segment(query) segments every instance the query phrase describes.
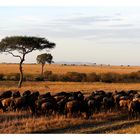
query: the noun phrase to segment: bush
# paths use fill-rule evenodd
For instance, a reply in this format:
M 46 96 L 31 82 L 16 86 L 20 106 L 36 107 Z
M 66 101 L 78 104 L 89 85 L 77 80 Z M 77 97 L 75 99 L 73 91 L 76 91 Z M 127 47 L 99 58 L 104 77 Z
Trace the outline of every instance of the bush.
M 0 74 L 0 80 L 4 80 L 4 74 Z
M 17 73 L 13 75 L 15 81 L 19 81 L 20 77 L 20 75 L 21 74 Z M 24 79 L 25 79 L 25 78 L 24 77 Z
M 44 76 L 48 77 L 46 76 L 51 75 L 53 74 L 52 71 L 46 71 L 44 72 Z
M 13 73 L 9 74 L 5 76 L 5 80 L 6 80 L 19 81 L 20 77 L 20 74 L 18 73 Z
M 59 81 L 61 81 L 65 82 L 70 81 L 70 78 L 66 75 L 59 75 L 58 77 Z
M 133 80 L 140 80 L 140 72 L 134 72 L 130 73 L 128 77 Z
M 53 75 L 49 75 L 47 79 L 49 81 L 59 81 L 59 76 L 56 74 L 51 74 Z
M 24 81 L 45 81 L 43 80 L 50 81 L 55 81 L 72 82 L 105 82 L 109 83 L 116 82 L 140 82 L 140 71 L 136 72 L 134 72 L 126 74 L 110 73 L 105 73 L 97 74 L 93 72 L 88 74 L 75 72 L 69 72 L 65 74 L 53 74 L 52 71 L 46 71 L 45 70 L 43 78 L 40 74 L 36 75 L 30 74 L 25 74 L 23 78 Z M 0 75 L 0 80 L 6 80 L 19 81 L 20 77 L 20 74 L 18 73 L 12 73 L 7 75 L 1 74 Z
M 39 81 L 44 81 L 44 77 L 40 76 L 38 76 L 34 78 L 36 79 L 34 80 Z
M 65 75 L 69 81 L 78 82 L 86 81 L 86 74 L 85 73 L 71 72 L 67 72 L 69 73 L 65 73 L 67 74 Z
M 27 81 L 35 81 L 36 79 L 34 78 L 39 77 L 31 74 L 25 74 L 24 78 L 26 82 Z
M 121 77 L 120 78 L 120 74 L 114 73 L 102 73 L 100 76 L 100 81 L 110 83 L 114 82 L 118 82 L 119 81 Z
M 44 79 L 48 81 L 51 80 L 50 78 L 52 75 L 53 74 L 52 71 L 45 71 L 43 77 L 44 75 Z
M 99 81 L 99 76 L 95 73 L 94 72 L 92 73 L 87 74 L 86 79 L 87 82 L 95 82 Z

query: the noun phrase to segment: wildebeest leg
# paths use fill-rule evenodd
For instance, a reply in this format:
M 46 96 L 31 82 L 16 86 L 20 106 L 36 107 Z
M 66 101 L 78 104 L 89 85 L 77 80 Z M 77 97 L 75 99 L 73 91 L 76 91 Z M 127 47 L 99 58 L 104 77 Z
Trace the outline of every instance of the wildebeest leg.
M 65 109 L 65 118 L 67 118 L 67 113 L 68 113 Z
M 137 111 L 137 118 L 135 119 L 139 119 L 139 111 Z
M 133 119 L 133 111 L 128 111 L 128 118 L 129 120 Z

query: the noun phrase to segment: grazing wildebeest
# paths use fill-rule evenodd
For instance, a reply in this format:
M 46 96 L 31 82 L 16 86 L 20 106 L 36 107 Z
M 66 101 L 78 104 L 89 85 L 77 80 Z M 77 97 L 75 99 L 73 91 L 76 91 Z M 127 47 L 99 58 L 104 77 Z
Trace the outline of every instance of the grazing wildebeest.
M 68 113 L 72 116 L 78 116 L 82 114 L 80 113 L 86 113 L 86 118 L 88 119 L 90 116 L 89 107 L 88 109 L 88 104 L 85 100 L 81 101 L 75 100 L 71 100 L 73 101 L 68 101 L 65 106 L 66 116 L 66 118 Z
M 0 94 L 0 99 L 1 99 L 4 98 L 2 99 L 8 98 L 12 96 L 12 91 L 10 90 L 2 92 Z
M 51 96 L 50 92 L 46 92 L 48 93 L 42 94 L 39 95 L 39 99 L 44 98 L 52 97 Z
M 6 110 L 4 106 L 2 104 L 2 100 L 0 98 L 0 110 L 1 108 L 4 113 Z
M 63 92 L 56 93 L 54 96 L 54 97 L 59 96 L 64 96 L 62 97 L 69 96 L 72 94 L 67 92 L 61 91 Z
M 6 111 L 10 111 L 12 102 L 13 102 L 13 97 L 8 98 L 4 99 L 1 101 L 3 107 L 4 107 Z
M 21 96 L 19 91 L 16 91 L 12 93 L 12 97 L 15 98 L 16 98 Z
M 140 116 L 140 103 L 137 99 L 136 101 L 131 101 L 128 108 L 129 113 L 129 117 L 132 118 L 139 118 Z
M 104 97 L 103 100 L 103 102 L 102 102 L 105 112 L 110 111 L 112 111 L 114 109 L 115 105 L 115 103 L 113 97 Z
M 105 95 L 106 94 L 104 90 L 97 90 L 96 89 L 95 94 L 101 95 Z
M 123 99 L 119 101 L 119 103 L 121 111 L 128 111 L 128 108 L 131 101 L 130 99 Z
M 22 96 L 27 96 L 31 95 L 31 91 L 29 90 L 27 90 L 23 92 Z
M 38 98 L 38 94 L 34 93 L 31 94 L 30 92 L 26 92 L 28 93 L 23 95 L 23 96 L 15 98 L 13 100 L 11 103 L 11 107 L 14 111 L 19 110 L 26 110 L 30 109 L 31 113 L 34 114 L 35 114 L 36 109 L 35 106 L 35 102 Z
M 70 97 L 67 96 L 63 98 L 57 102 L 57 112 L 62 115 L 66 114 L 65 113 L 65 107 L 66 103 L 70 100 L 67 99 Z
M 38 101 L 37 99 L 35 103 L 36 105 L 37 111 L 43 114 L 43 115 L 47 115 L 45 116 L 49 115 L 57 110 L 57 103 L 55 99 L 50 93 L 49 91 L 48 93 L 44 94 L 42 95 L 44 96 L 40 95 L 39 96 Z
M 86 102 L 88 103 L 88 107 L 89 111 L 91 113 L 91 117 L 93 114 L 96 110 L 98 104 L 97 103 L 94 99 L 90 99 Z

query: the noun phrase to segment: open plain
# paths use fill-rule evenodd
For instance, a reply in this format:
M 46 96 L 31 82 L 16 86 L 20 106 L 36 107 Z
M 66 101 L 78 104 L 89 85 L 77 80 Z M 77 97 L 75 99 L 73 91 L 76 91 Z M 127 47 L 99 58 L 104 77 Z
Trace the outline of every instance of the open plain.
M 90 134 L 97 133 L 114 133 L 112 134 L 119 133 L 140 133 L 140 119 L 135 119 L 129 120 L 126 112 L 120 112 L 120 111 L 93 113 L 92 118 L 87 120 L 82 117 L 80 118 L 74 118 L 70 117 L 66 118 L 66 117 L 62 115 L 58 115 L 45 117 L 43 116 L 39 117 L 35 117 L 31 115 L 30 111 L 11 112 L 7 112 L 3 113 L 1 110 L 0 117 L 0 133 L 92 133 Z M 110 92 L 125 90 L 136 90 L 140 91 L 140 83 L 109 83 L 95 82 L 97 83 L 91 82 L 50 82 L 46 81 L 40 82 L 28 82 L 30 81 L 23 82 L 23 86 L 18 90 L 16 81 L 0 81 L 0 91 L 12 90 L 13 91 L 19 90 L 21 94 L 22 93 L 27 90 L 38 91 L 42 94 L 50 91 L 52 95 L 63 91 L 67 92 L 80 91 L 86 96 L 97 90 L 103 90 L 107 92 L 112 91 Z M 46 65 L 45 68 L 46 70 L 50 70 L 55 73 L 63 73 L 76 71 L 79 72 L 89 73 L 91 72 L 104 73 L 108 72 L 125 73 L 135 72 L 140 70 L 140 67 L 122 66 L 73 66 L 51 65 Z M 18 64 L 0 64 L 0 73 L 8 74 L 9 73 L 18 73 Z M 40 65 L 28 65 L 23 65 L 24 73 L 28 73 L 35 74 L 40 72 Z

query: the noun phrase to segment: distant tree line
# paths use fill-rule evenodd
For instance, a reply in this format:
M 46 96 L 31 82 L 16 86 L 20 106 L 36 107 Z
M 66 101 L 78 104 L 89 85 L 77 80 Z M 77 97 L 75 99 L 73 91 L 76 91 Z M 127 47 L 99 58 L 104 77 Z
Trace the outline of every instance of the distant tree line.
M 68 72 L 65 74 L 58 74 L 54 73 L 51 71 L 45 71 L 42 77 L 42 75 L 38 74 L 24 74 L 23 79 L 23 81 L 54 81 L 71 82 L 101 82 L 112 83 L 129 82 L 140 82 L 140 71 L 136 72 L 134 72 L 126 74 L 111 73 L 111 72 L 106 73 L 102 73 L 98 74 L 94 72 L 92 73 L 84 73 L 72 72 Z M 7 75 L 1 74 L 0 75 L 0 80 L 17 81 L 20 79 L 20 75 L 21 74 L 17 73 L 9 74 L 5 74 Z

